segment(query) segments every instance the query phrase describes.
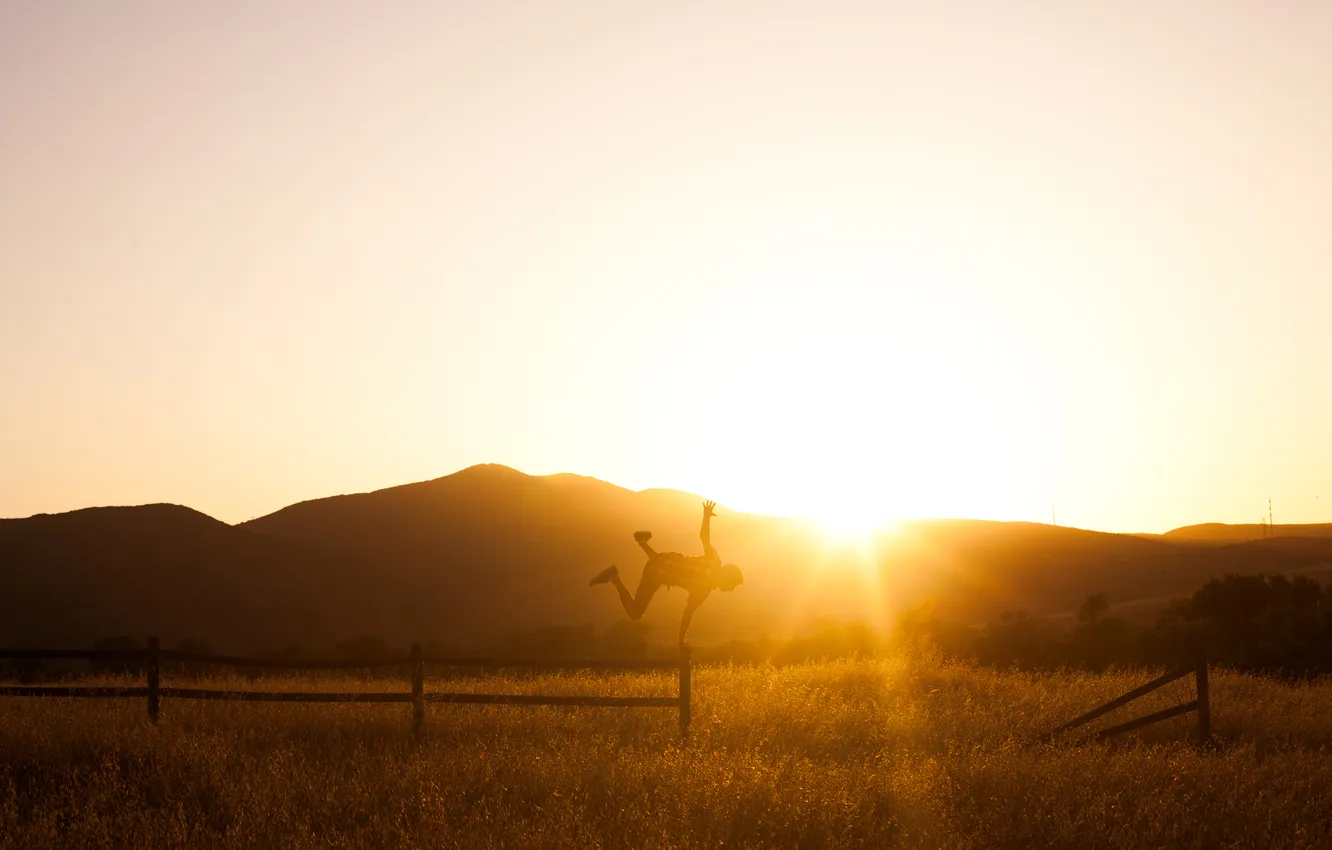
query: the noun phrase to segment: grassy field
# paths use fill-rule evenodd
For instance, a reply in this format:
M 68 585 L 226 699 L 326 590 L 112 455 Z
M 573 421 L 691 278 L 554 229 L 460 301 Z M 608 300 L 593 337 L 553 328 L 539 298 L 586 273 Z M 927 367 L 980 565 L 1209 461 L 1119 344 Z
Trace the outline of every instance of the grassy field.
M 411 742 L 408 705 L 284 705 L 165 702 L 160 726 L 148 724 L 142 701 L 0 699 L 0 845 L 7 846 L 578 846 L 582 847 L 849 846 L 962 847 L 1329 846 L 1332 837 L 1332 683 L 1293 686 L 1221 672 L 1213 677 L 1215 748 L 1192 746 L 1192 714 L 1110 744 L 1027 745 L 1039 733 L 1147 679 L 1150 673 L 1032 675 L 996 672 L 905 656 L 786 667 L 703 667 L 695 673 L 694 735 L 681 746 L 673 709 L 589 709 L 432 706 L 424 745 Z M 670 675 L 575 675 L 451 680 L 448 689 L 670 696 L 675 684 Z M 405 687 L 405 683 L 327 678 L 271 678 L 262 687 L 294 690 Z M 1142 714 L 1188 696 L 1191 679 L 1131 707 Z M 253 682 L 213 678 L 209 686 L 255 686 Z

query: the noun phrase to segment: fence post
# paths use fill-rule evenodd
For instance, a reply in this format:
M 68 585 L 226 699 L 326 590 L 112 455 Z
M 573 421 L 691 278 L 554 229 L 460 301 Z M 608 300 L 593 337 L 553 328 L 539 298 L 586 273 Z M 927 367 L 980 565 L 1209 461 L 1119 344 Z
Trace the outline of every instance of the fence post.
M 424 669 L 421 645 L 414 642 L 411 646 L 412 703 L 413 713 L 413 736 L 419 742 L 422 736 L 425 709 L 424 698 Z
M 159 705 L 160 651 L 158 637 L 148 637 L 147 664 L 148 714 L 151 722 L 157 723 L 159 716 Z
M 1210 690 L 1208 676 L 1208 663 L 1205 657 L 1198 664 L 1196 676 L 1198 710 L 1198 732 L 1200 741 L 1204 743 L 1209 742 L 1211 735 Z
M 691 721 L 691 647 L 683 644 L 680 648 L 679 681 L 679 719 L 681 737 L 687 737 Z

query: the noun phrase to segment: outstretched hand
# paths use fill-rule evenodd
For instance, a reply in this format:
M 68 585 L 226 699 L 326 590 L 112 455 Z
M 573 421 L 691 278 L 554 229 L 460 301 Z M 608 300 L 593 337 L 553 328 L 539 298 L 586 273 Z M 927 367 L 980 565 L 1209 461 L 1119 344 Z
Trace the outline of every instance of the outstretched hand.
M 705 517 L 710 517 L 715 515 L 714 510 L 716 502 L 710 500 L 703 503 L 703 511 Z

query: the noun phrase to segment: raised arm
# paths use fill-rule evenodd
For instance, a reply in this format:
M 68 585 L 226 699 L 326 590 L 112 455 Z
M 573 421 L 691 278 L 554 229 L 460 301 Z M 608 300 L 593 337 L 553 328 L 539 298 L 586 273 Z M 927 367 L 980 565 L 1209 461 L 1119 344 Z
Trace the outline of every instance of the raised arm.
M 717 554 L 710 541 L 710 519 L 714 514 L 715 502 L 711 501 L 705 501 L 703 505 L 703 515 L 700 534 L 705 556 L 715 558 Z

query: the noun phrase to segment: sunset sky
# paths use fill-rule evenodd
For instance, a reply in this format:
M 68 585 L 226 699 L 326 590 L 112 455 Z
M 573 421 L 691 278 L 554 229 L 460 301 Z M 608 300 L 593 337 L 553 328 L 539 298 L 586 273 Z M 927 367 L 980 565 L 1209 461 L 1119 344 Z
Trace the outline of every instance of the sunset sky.
M 1114 531 L 1157 531 L 1201 521 L 1256 522 L 1272 496 L 1278 523 L 1332 520 L 1332 3 L 1224 0 L 1045 2 L 357 2 L 246 0 L 213 3 L 5 0 L 0 18 L 0 518 L 104 504 L 183 503 L 232 523 L 305 499 L 434 478 L 483 461 L 536 473 L 574 471 L 633 488 L 677 486 L 745 511 L 854 518 L 952 516 L 1048 521 Z

